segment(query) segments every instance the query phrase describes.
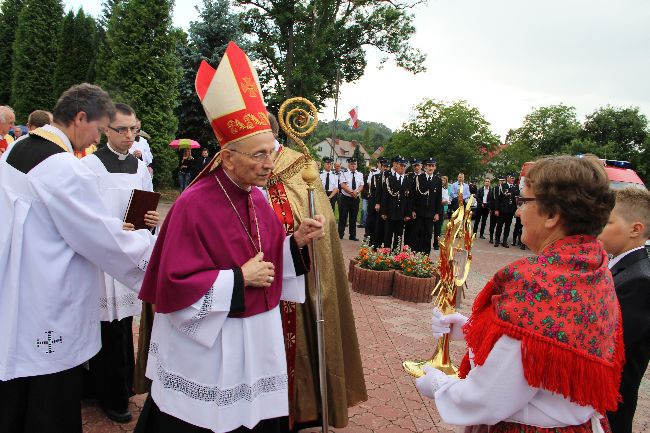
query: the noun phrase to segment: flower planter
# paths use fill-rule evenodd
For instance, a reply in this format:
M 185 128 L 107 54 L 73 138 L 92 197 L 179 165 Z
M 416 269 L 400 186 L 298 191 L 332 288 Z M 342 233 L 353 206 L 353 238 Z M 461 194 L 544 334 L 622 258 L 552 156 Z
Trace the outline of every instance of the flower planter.
M 352 285 L 352 290 L 359 293 L 380 296 L 388 296 L 392 294 L 393 277 L 394 273 L 394 270 L 381 271 L 365 269 L 358 266 L 355 266 L 351 283 Z
M 357 262 L 355 259 L 350 259 L 349 263 L 348 274 L 348 281 L 351 282 L 352 282 L 352 280 L 354 272 Z
M 438 275 L 428 278 L 422 278 L 407 276 L 399 272 L 395 272 L 393 283 L 393 291 L 392 296 L 405 301 L 420 303 L 428 303 L 432 301 L 432 293 L 438 280 Z

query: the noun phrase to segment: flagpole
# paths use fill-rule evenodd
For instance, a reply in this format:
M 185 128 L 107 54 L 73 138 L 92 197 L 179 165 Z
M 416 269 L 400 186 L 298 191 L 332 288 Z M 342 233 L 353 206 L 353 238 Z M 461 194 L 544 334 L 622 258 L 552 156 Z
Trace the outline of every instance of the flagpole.
M 340 70 L 337 66 L 336 75 L 335 101 L 334 108 L 334 119 L 332 123 L 332 141 L 331 152 L 330 157 L 334 158 L 336 141 L 336 129 L 338 116 L 337 111 L 338 113 L 339 86 L 340 80 Z

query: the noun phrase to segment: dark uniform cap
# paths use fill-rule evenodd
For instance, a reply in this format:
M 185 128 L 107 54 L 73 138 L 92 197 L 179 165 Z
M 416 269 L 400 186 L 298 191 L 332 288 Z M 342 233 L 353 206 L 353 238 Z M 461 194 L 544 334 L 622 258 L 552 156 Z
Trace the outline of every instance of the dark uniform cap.
M 397 162 L 399 164 L 404 164 L 404 165 L 408 164 L 408 160 L 407 159 L 403 157 L 398 155 L 398 156 L 394 158 L 395 162 Z
M 348 158 L 347 161 L 347 163 L 357 163 L 357 162 L 356 158 L 350 157 L 352 158 Z
M 498 177 L 499 180 L 505 180 L 506 178 L 506 176 L 502 174 L 501 173 Z
M 429 165 L 430 164 L 436 165 L 437 163 L 436 159 L 431 157 L 425 160 L 425 164 Z
M 422 161 L 421 160 L 417 158 L 413 158 L 411 164 L 414 165 L 419 165 L 417 164 L 421 165 L 422 163 Z
M 330 157 L 325 157 L 324 159 L 323 157 L 323 162 L 328 163 L 332 163 L 333 161 L 334 160 Z
M 381 158 L 378 158 L 378 162 L 382 165 L 388 165 L 389 163 L 389 162 L 388 158 L 383 157 L 379 157 Z

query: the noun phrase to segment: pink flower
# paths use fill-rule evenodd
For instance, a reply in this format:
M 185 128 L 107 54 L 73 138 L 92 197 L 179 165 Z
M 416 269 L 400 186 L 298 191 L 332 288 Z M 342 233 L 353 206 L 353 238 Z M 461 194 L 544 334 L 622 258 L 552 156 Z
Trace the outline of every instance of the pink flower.
M 538 262 L 544 264 L 548 263 L 547 262 L 547 258 L 544 256 L 539 256 L 538 258 Z
M 531 302 L 533 299 L 533 293 L 531 292 L 527 292 L 525 296 L 525 300 L 528 302 Z

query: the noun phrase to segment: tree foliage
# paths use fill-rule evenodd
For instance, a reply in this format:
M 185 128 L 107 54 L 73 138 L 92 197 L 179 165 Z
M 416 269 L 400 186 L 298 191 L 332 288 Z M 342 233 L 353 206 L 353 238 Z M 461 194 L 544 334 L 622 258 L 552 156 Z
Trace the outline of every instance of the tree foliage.
M 229 41 L 241 42 L 242 34 L 240 28 L 239 16 L 231 12 L 229 0 L 203 0 L 202 8 L 197 7 L 198 16 L 199 20 L 190 23 L 187 40 L 179 40 L 178 49 L 183 71 L 179 87 L 180 102 L 176 110 L 179 121 L 178 137 L 184 137 L 196 140 L 203 146 L 211 149 L 212 153 L 217 150 L 218 144 L 195 90 L 194 84 L 197 71 L 202 60 L 206 60 L 212 67 L 217 67 Z
M 98 63 L 97 80 L 112 96 L 115 100 L 129 103 L 135 110 L 142 123 L 142 128 L 152 136 L 150 143 L 155 159 L 154 181 L 159 185 L 169 185 L 171 181 L 171 174 L 177 163 L 175 154 L 167 145 L 174 138 L 178 123 L 174 111 L 178 98 L 178 85 L 180 77 L 180 65 L 176 50 L 178 33 L 173 31 L 171 16 L 173 0 L 126 0 L 115 4 L 108 23 L 105 36 L 106 49 L 99 53 L 101 57 Z
M 646 180 L 650 174 L 650 134 L 647 117 L 635 107 L 619 108 L 608 106 L 599 108 L 585 117 L 585 122 L 581 125 L 576 118 L 575 108 L 562 105 L 534 108 L 526 117 L 522 126 L 510 132 L 509 137 L 512 144 L 490 161 L 490 167 L 495 170 L 518 171 L 523 163 L 545 155 L 591 153 L 601 158 L 631 161 L 640 176 Z
M 618 108 L 607 106 L 598 109 L 586 117 L 580 136 L 584 140 L 593 143 L 595 147 L 609 150 L 608 154 L 600 155 L 606 158 L 611 157 L 615 159 L 633 161 L 643 149 L 644 144 L 648 137 L 648 121 L 646 116 L 640 113 L 638 107 Z
M 518 142 L 504 147 L 500 152 L 490 159 L 487 165 L 488 171 L 495 176 L 501 175 L 514 174 L 518 175 L 524 163 L 535 159 L 535 156 L 530 148 L 520 142 Z
M 397 0 L 389 2 L 378 2 L 370 0 L 309 0 L 301 2 L 290 0 L 235 0 L 238 4 L 245 7 L 243 31 L 254 36 L 248 47 L 248 51 L 260 64 L 260 82 L 274 112 L 284 99 L 295 96 L 306 97 L 320 107 L 325 100 L 334 96 L 337 80 L 337 68 L 343 82 L 353 82 L 363 75 L 366 63 L 363 47 L 374 46 L 387 56 L 393 57 L 397 65 L 415 73 L 423 71 L 424 55 L 409 45 L 409 40 L 415 31 L 409 9 L 419 2 L 415 0 Z
M 496 149 L 499 143 L 499 139 L 490 129 L 490 125 L 476 108 L 471 107 L 464 101 L 457 101 L 450 103 L 441 102 L 429 99 L 425 99 L 415 107 L 415 114 L 413 120 L 405 124 L 393 135 L 385 152 L 386 156 L 391 157 L 398 154 L 410 158 L 414 157 L 423 158 L 432 157 L 437 158 L 439 172 L 454 177 L 457 173 L 462 172 L 471 177 L 485 173 L 485 166 L 483 162 L 487 153 Z
M 15 41 L 13 46 L 14 56 L 12 67 L 12 105 L 15 111 L 18 122 L 24 122 L 31 111 L 38 109 L 51 110 L 56 100 L 52 90 L 52 79 L 56 64 L 56 57 L 50 53 L 57 53 L 60 30 L 63 13 L 63 8 L 60 0 L 25 0 L 19 15 Z M 78 59 L 69 59 L 74 63 Z
M 76 15 L 71 11 L 67 14 L 62 23 L 59 47 L 53 81 L 54 98 L 56 98 L 64 91 L 75 84 L 94 81 L 92 68 L 94 61 L 97 45 L 98 27 L 93 17 L 85 14 L 80 8 Z
M 15 35 L 20 11 L 23 5 L 23 0 L 4 0 L 0 5 L 0 84 L 0 105 L 6 105 L 10 103 L 11 99 L 12 64 L 14 57 L 13 45 L 15 40 Z
M 580 125 L 576 117 L 575 108 L 560 104 L 551 106 L 536 108 L 526 116 L 522 126 L 514 130 L 510 130 L 509 138 L 511 143 L 520 145 L 529 148 L 534 155 L 548 155 L 561 152 L 569 146 L 572 142 L 578 138 L 578 134 L 580 130 Z

